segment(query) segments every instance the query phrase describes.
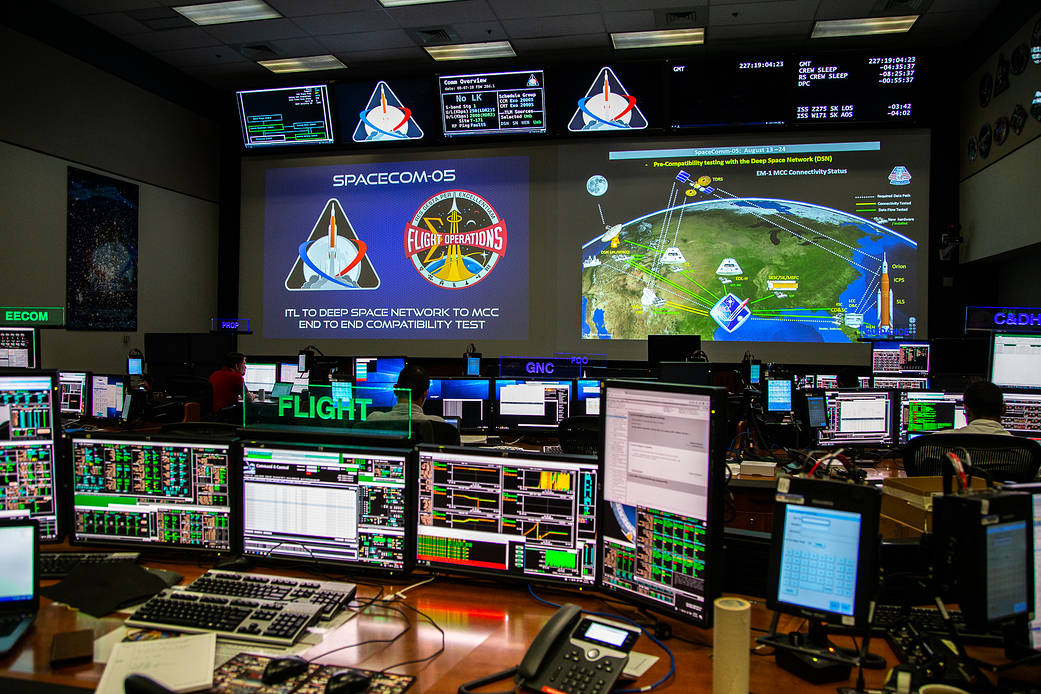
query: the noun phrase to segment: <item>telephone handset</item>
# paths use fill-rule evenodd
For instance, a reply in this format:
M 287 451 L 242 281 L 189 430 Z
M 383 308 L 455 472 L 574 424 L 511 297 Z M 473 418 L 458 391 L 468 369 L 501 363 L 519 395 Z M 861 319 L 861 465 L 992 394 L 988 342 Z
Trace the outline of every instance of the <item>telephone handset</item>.
M 566 603 L 544 625 L 518 667 L 514 681 L 528 689 L 549 694 L 606 694 L 612 687 L 628 661 L 628 655 L 640 635 L 639 628 L 591 615 L 583 615 L 578 605 Z

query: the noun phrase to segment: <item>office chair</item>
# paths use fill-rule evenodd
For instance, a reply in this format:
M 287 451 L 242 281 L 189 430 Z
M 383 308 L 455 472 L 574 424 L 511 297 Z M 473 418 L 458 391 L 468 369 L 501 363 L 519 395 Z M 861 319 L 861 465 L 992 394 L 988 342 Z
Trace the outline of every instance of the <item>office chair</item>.
M 198 436 L 204 438 L 232 439 L 237 436 L 237 432 L 242 425 L 241 421 L 237 422 L 201 421 L 184 421 L 166 424 L 160 427 L 160 434 L 172 434 Z
M 442 445 L 458 446 L 461 442 L 460 432 L 456 427 L 447 422 L 429 421 L 431 441 L 427 441 L 421 438 L 422 442 L 427 442 Z M 420 429 L 420 433 L 421 437 L 424 433 L 424 429 Z
M 204 419 L 212 416 L 213 400 L 213 387 L 208 379 L 200 376 L 184 375 L 177 375 L 166 378 L 166 391 L 169 396 L 177 400 L 197 402 L 200 404 L 200 416 Z
M 603 431 L 601 418 L 596 415 L 574 415 L 561 420 L 558 426 L 558 437 L 562 453 L 595 455 L 599 453 L 602 443 Z
M 124 681 L 124 690 L 125 694 L 174 694 L 171 690 L 147 676 L 139 674 L 131 674 L 126 677 Z
M 1026 482 L 1035 480 L 1041 467 L 1041 444 L 1031 439 L 1012 436 L 981 434 L 962 434 L 953 433 L 919 436 L 910 440 L 903 450 L 903 464 L 907 476 L 940 476 L 944 466 L 943 460 L 946 453 L 963 449 L 969 453 L 972 466 L 986 472 L 996 481 Z

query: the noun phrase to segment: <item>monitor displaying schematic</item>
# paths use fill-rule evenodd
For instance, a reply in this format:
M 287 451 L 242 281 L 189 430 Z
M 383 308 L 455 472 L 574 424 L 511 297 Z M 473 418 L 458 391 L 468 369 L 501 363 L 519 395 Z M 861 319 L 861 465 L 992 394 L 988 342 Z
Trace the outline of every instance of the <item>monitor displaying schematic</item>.
M 408 451 L 299 443 L 243 442 L 242 447 L 242 513 L 243 553 L 249 556 L 320 563 L 382 573 L 403 573 L 411 567 L 412 550 L 408 530 L 412 513 L 407 502 L 412 485 Z
M 53 372 L 24 372 L 20 374 L 0 374 L 0 517 L 30 517 L 37 521 L 41 540 L 46 541 L 59 539 L 59 514 L 56 475 L 57 441 L 61 429 L 56 422 L 58 389 Z
M 929 373 L 930 359 L 930 343 L 921 341 L 874 341 L 872 345 L 872 373 L 877 374 L 891 375 L 910 374 L 925 375 Z
M 601 588 L 619 598 L 646 606 L 706 628 L 712 624 L 712 601 L 719 591 L 716 579 L 722 538 L 721 488 L 726 441 L 726 392 L 723 388 L 628 381 L 606 381 L 602 401 L 604 424 L 603 454 L 602 569 Z
M 82 417 L 88 413 L 90 389 L 89 382 L 89 373 L 83 372 L 59 371 L 59 406 L 61 415 L 69 415 Z
M 893 445 L 895 441 L 893 416 L 894 412 L 893 391 L 856 391 L 828 390 L 824 392 L 827 410 L 827 425 L 818 430 L 817 444 L 821 446 L 878 446 Z
M 1005 392 L 1004 397 L 1005 411 L 1001 418 L 1002 426 L 1012 435 L 1041 440 L 1041 393 Z
M 72 539 L 73 544 L 128 545 L 216 551 L 231 551 L 229 460 L 230 444 L 188 439 L 151 439 L 145 436 L 125 437 L 100 435 L 73 438 L 71 444 L 72 487 L 74 497 Z
M 29 327 L 0 327 L 0 368 L 25 368 L 32 369 L 39 368 L 40 358 L 39 334 L 37 329 Z
M 417 566 L 439 571 L 489 574 L 521 580 L 594 586 L 597 575 L 598 492 L 599 470 L 595 457 L 565 456 L 524 451 L 419 446 L 419 487 L 417 517 Z
M 570 405 L 573 383 L 569 380 L 538 380 L 496 379 L 494 383 L 495 406 L 494 419 L 494 428 L 502 430 L 521 430 L 556 429 L 560 421 L 570 415 Z
M 899 443 L 903 445 L 916 436 L 925 435 L 964 427 L 967 423 L 961 393 L 926 391 L 900 392 L 900 418 Z

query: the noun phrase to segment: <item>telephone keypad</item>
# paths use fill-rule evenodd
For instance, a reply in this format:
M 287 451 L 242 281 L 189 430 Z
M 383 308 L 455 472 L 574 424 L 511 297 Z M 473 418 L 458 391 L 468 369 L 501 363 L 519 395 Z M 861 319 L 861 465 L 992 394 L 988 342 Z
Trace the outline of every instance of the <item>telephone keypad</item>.
M 587 659 L 585 650 L 568 646 L 560 655 L 556 665 L 550 672 L 546 683 L 556 690 L 570 694 L 603 694 L 609 690 L 616 678 L 617 664 L 613 658 L 602 657 L 594 663 Z

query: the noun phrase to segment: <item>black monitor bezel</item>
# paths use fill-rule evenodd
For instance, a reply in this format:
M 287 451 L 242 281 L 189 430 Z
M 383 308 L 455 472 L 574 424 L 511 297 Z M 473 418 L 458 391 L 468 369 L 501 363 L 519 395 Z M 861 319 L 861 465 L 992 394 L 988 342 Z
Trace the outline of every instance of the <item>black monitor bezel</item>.
M 899 432 L 900 402 L 898 395 L 900 391 L 885 389 L 849 389 L 833 388 L 821 389 L 817 388 L 810 391 L 811 395 L 819 392 L 824 395 L 826 408 L 829 393 L 848 394 L 887 394 L 890 407 L 887 426 L 888 426 L 889 440 L 876 442 L 868 441 L 845 441 L 821 440 L 820 435 L 828 426 L 817 429 L 814 442 L 817 447 L 829 449 L 838 448 L 885 448 L 897 445 Z
M 492 408 L 491 431 L 533 434 L 555 434 L 559 426 L 559 422 L 540 424 L 525 425 L 516 419 L 519 415 L 502 415 L 498 381 L 515 381 L 569 384 L 568 411 L 567 417 L 572 415 L 571 408 L 572 399 L 576 385 L 576 378 L 555 378 L 495 377 L 490 380 L 490 397 Z
M 86 371 L 57 370 L 59 389 L 59 397 L 60 395 L 61 373 L 81 373 L 85 375 L 83 399 L 83 413 L 64 412 L 60 408 L 60 403 L 58 409 L 59 415 L 63 416 L 86 417 L 91 417 L 92 397 L 92 371 Z
M 123 405 L 126 396 L 129 390 L 129 376 L 123 374 L 91 372 L 89 381 L 90 385 L 90 410 L 87 414 L 86 417 L 93 421 L 102 422 L 120 422 Z M 122 384 L 122 393 L 119 400 L 120 404 L 119 409 L 121 414 L 114 417 L 100 416 L 94 415 L 94 394 L 93 379 L 97 377 L 110 378 L 117 378 L 121 380 Z
M 823 479 L 796 477 L 779 483 L 775 502 L 767 578 L 766 606 L 771 611 L 827 622 L 859 627 L 867 621 L 870 603 L 874 598 L 878 581 L 878 549 L 880 544 L 879 523 L 882 491 L 876 487 Z M 851 616 L 781 601 L 778 595 L 778 588 L 784 536 L 787 518 L 786 511 L 791 506 L 819 508 L 823 510 L 852 512 L 860 515 L 857 576 L 853 612 Z
M 236 541 L 238 534 L 235 527 L 235 508 L 241 508 L 241 499 L 236 497 L 236 489 L 241 485 L 236 477 L 237 467 L 235 463 L 236 439 L 229 437 L 213 437 L 158 433 L 152 434 L 98 431 L 76 433 L 68 437 L 66 447 L 67 471 L 65 481 L 69 494 L 70 501 L 66 515 L 68 531 L 68 542 L 71 546 L 115 548 L 146 553 L 183 553 L 193 555 L 206 555 L 223 556 L 239 552 L 242 548 Z M 138 542 L 130 540 L 88 540 L 78 538 L 75 529 L 75 474 L 73 461 L 74 441 L 85 439 L 102 440 L 159 445 L 167 443 L 224 446 L 228 446 L 228 517 L 229 539 L 227 548 L 197 547 L 189 545 L 179 545 L 156 542 Z
M 596 542 L 593 578 L 587 582 L 558 579 L 548 576 L 533 576 L 455 564 L 421 561 L 418 556 L 419 515 L 418 506 L 420 502 L 418 485 L 420 458 L 424 452 L 441 452 L 454 455 L 482 456 L 507 461 L 515 459 L 594 465 L 597 471 L 596 502 L 602 504 L 603 468 L 602 461 L 595 456 L 549 453 L 538 451 L 477 448 L 458 446 L 443 446 L 432 444 L 420 444 L 415 450 L 416 475 L 417 485 L 413 500 L 415 511 L 412 529 L 415 540 L 415 567 L 436 575 L 452 575 L 456 574 L 492 577 L 501 581 L 530 583 L 576 589 L 594 589 L 599 585 L 601 566 L 599 557 L 602 527 L 602 509 L 598 508 L 595 518 L 596 528 Z
M 39 328 L 28 326 L 8 325 L 6 326 L 0 326 L 0 333 L 8 332 L 6 333 L 28 332 L 31 336 L 32 342 L 30 346 L 30 351 L 32 359 L 32 363 L 24 367 L 18 367 L 10 366 L 2 368 L 19 369 L 42 370 L 41 359 L 40 330 Z
M 763 406 L 764 412 L 769 416 L 778 416 L 790 415 L 794 413 L 796 409 L 796 395 L 795 380 L 791 377 L 784 378 L 770 377 L 762 379 Z M 778 382 L 782 381 L 790 384 L 789 395 L 789 407 L 785 409 L 773 409 L 770 407 L 769 388 L 769 383 L 776 381 Z
M 415 556 L 414 509 L 413 502 L 416 496 L 418 467 L 414 450 L 404 447 L 360 445 L 358 439 L 327 437 L 316 440 L 312 437 L 298 437 L 294 440 L 284 437 L 262 437 L 244 436 L 237 440 L 235 462 L 238 505 L 233 511 L 232 533 L 240 553 L 259 563 L 277 565 L 300 565 L 305 564 L 328 569 L 349 571 L 353 575 L 377 576 L 387 578 L 399 578 L 409 575 L 413 569 Z M 245 447 L 297 450 L 304 448 L 320 451 L 355 452 L 365 454 L 385 454 L 404 458 L 405 484 L 405 509 L 403 522 L 405 543 L 402 568 L 385 567 L 372 563 L 357 561 L 343 561 L 313 558 L 309 560 L 281 555 L 247 553 L 245 545 L 245 502 L 244 451 Z
M 649 381 L 608 380 L 603 382 L 601 389 L 601 417 L 604 422 L 600 451 L 601 469 L 600 489 L 606 490 L 606 446 L 607 434 L 606 417 L 608 396 L 611 389 L 618 388 L 697 395 L 709 397 L 711 411 L 709 435 L 709 475 L 707 500 L 706 541 L 709 553 L 704 581 L 702 620 L 697 619 L 651 598 L 607 585 L 603 579 L 604 542 L 608 504 L 602 492 L 600 499 L 599 547 L 598 552 L 599 574 L 598 589 L 614 598 L 676 618 L 703 628 L 711 628 L 713 619 L 712 602 L 722 593 L 723 535 L 723 517 L 726 450 L 729 442 L 727 438 L 727 410 L 728 390 L 720 387 L 665 383 Z
M 991 336 L 988 368 L 987 371 L 988 379 L 1000 388 L 1004 389 L 1021 390 L 1028 391 L 1036 393 L 1041 391 L 1041 386 L 1006 383 L 1000 383 L 995 379 L 994 370 L 994 360 L 997 342 L 1001 337 L 1024 338 L 1032 338 L 1041 339 L 1041 337 L 1035 334 L 1025 333 L 1013 333 L 994 331 Z
M 871 368 L 872 376 L 878 375 L 885 376 L 928 376 L 932 367 L 932 346 L 929 340 L 907 338 L 909 339 L 894 339 L 872 340 L 871 345 Z M 908 370 L 902 369 L 896 372 L 886 371 L 876 371 L 874 364 L 874 355 L 875 351 L 879 351 L 886 345 L 891 347 L 895 346 L 910 345 L 925 345 L 928 350 L 926 371 L 914 370 Z
M 459 428 L 463 431 L 471 432 L 475 433 L 490 430 L 493 426 L 494 419 L 493 412 L 493 401 L 492 390 L 494 378 L 479 376 L 452 376 L 450 377 L 432 377 L 430 382 L 437 381 L 441 382 L 450 381 L 481 381 L 485 382 L 487 386 L 484 401 L 486 404 L 486 410 L 482 426 L 475 428 L 471 427 L 463 428 L 461 422 Z M 427 403 L 433 402 L 428 394 L 428 398 L 424 401 L 423 410 L 425 414 L 444 417 L 443 412 L 443 403 L 441 409 L 441 415 L 433 411 L 427 411 Z M 443 401 L 443 396 L 438 400 Z

